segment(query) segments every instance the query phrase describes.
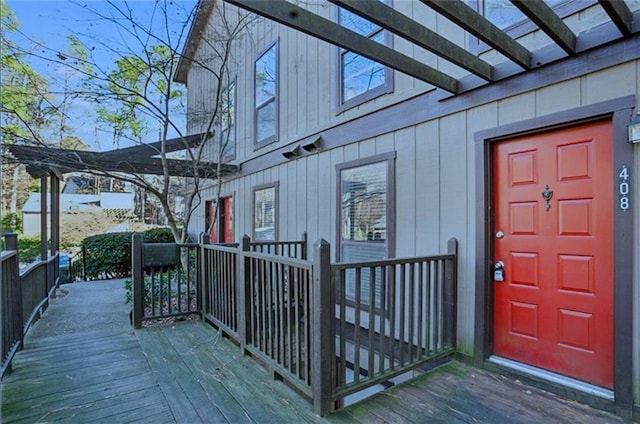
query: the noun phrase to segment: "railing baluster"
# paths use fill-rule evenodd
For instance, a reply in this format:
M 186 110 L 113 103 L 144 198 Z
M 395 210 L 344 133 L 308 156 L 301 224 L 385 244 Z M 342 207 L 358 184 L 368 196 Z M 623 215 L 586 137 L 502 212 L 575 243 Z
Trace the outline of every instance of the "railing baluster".
M 375 372 L 374 369 L 374 354 L 375 352 L 374 347 L 375 325 L 375 312 L 376 306 L 375 302 L 376 280 L 376 270 L 381 269 L 377 267 L 369 267 L 370 278 L 369 281 L 369 308 L 368 339 L 368 343 L 367 347 L 369 351 L 367 369 L 368 376 L 373 376 Z
M 381 269 L 380 303 L 379 324 L 380 343 L 379 344 L 379 372 L 382 373 L 385 368 L 385 350 L 386 328 L 387 309 L 386 298 L 387 287 L 386 289 L 387 274 L 389 271 L 387 266 L 383 266 Z
M 413 347 L 414 345 L 414 339 L 415 299 L 415 263 L 408 263 L 407 266 L 409 274 L 409 290 L 408 301 L 409 305 L 408 320 L 408 334 L 407 338 L 408 344 L 408 361 L 412 363 L 414 359 L 413 355 L 414 351 Z
M 405 264 L 400 264 L 400 295 L 401 301 L 399 305 L 400 313 L 399 342 L 399 365 L 402 366 L 404 365 L 404 349 L 406 337 L 405 330 L 405 323 L 406 315 L 405 317 L 406 299 L 406 268 Z
M 418 276 L 417 281 L 418 287 L 417 304 L 418 310 L 416 318 L 417 320 L 417 333 L 416 354 L 416 358 L 419 359 L 423 356 L 422 352 L 423 348 L 423 305 L 424 299 L 423 301 L 424 288 L 423 284 L 424 278 L 424 261 L 417 262 L 418 272 Z

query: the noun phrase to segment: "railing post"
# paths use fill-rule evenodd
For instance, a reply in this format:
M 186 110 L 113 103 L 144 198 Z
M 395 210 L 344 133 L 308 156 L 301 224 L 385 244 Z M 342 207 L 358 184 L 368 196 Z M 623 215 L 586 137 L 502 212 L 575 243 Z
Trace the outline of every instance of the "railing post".
M 454 255 L 454 258 L 446 261 L 446 263 L 443 298 L 444 304 L 444 344 L 447 347 L 456 348 L 457 318 L 457 261 L 458 257 L 457 254 L 458 248 L 457 243 L 457 239 L 452 238 L 448 240 L 448 254 Z
M 245 234 L 242 239 L 238 250 L 237 261 L 237 272 L 239 277 L 238 286 L 238 306 L 237 310 L 238 316 L 238 323 L 240 335 L 241 346 L 243 353 L 245 350 L 245 345 L 253 342 L 253 336 L 250 325 L 250 315 L 252 310 L 251 287 L 252 280 L 250 267 L 251 267 L 250 258 L 245 256 L 243 253 L 251 251 L 251 240 L 249 236 Z
M 143 271 L 142 236 L 138 233 L 134 233 L 132 236 L 132 250 L 131 254 L 132 262 L 132 293 L 133 315 L 133 326 L 137 329 L 141 328 L 144 311 L 144 278 Z
M 210 244 L 210 235 L 204 232 L 200 234 L 199 246 L 197 250 L 197 256 L 198 254 L 197 262 L 199 267 L 199 271 L 197 274 L 198 282 L 197 305 L 203 319 L 206 312 L 205 304 L 204 306 L 205 299 L 209 299 L 209 295 L 207 291 L 208 286 L 206 283 L 206 256 L 204 248 L 204 244 Z
M 87 261 L 86 248 L 83 243 L 82 250 L 82 281 L 86 281 L 86 267 Z
M 333 294 L 333 287 L 331 278 L 330 245 L 326 240 L 322 239 L 314 244 L 312 304 L 312 320 L 311 325 L 312 341 L 311 345 L 312 357 L 311 383 L 312 387 L 314 410 L 319 416 L 326 416 L 330 411 L 332 394 L 334 387 L 335 343 L 335 315 Z
M 22 287 L 20 278 L 19 259 L 19 252 L 18 235 L 14 233 L 9 233 L 5 235 L 5 249 L 16 252 L 13 269 L 11 271 L 11 278 L 8 282 L 8 297 L 7 301 L 11 303 L 8 311 L 12 311 L 12 316 L 9 320 L 13 320 L 13 330 L 14 336 L 20 341 L 19 350 L 23 349 L 24 337 L 24 323 L 23 314 Z M 12 370 L 9 364 L 8 371 Z M 0 361 L 5 358 L 0 358 Z
M 308 249 L 308 236 L 306 231 L 305 230 L 302 234 L 302 238 L 301 255 L 300 259 L 305 260 L 307 260 L 308 254 L 307 247 Z
M 4 235 L 5 239 L 5 246 L 6 250 L 13 251 L 17 251 L 18 249 L 18 238 L 17 234 L 13 233 L 8 233 Z

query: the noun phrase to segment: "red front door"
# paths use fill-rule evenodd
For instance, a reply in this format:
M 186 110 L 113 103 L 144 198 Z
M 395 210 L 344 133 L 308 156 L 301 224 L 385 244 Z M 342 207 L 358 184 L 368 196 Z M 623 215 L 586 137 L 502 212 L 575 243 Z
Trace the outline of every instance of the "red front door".
M 220 198 L 221 204 L 221 218 L 220 216 L 222 238 L 221 243 L 234 243 L 233 230 L 233 197 Z
M 609 388 L 613 387 L 613 200 L 612 130 L 609 121 L 518 138 L 496 144 L 494 152 L 495 173 L 494 178 L 494 263 L 501 261 L 504 265 L 504 281 L 494 281 L 494 354 Z M 501 280 L 499 271 L 493 278 Z

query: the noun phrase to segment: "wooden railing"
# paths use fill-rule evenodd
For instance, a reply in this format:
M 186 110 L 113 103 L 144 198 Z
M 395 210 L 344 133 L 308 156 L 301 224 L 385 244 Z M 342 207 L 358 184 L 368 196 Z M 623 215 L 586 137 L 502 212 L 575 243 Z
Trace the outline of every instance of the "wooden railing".
M 454 353 L 456 346 L 456 240 L 451 239 L 448 246 L 448 254 L 435 256 L 356 263 L 341 263 L 332 265 L 332 284 L 335 288 L 336 303 L 335 338 L 329 339 L 336 342 L 338 359 L 336 385 L 330 400 L 339 402 L 346 396 L 380 383 L 419 367 L 424 363 Z M 326 327 L 330 328 L 331 322 L 325 322 Z
M 7 234 L 5 238 L 5 245 L 7 250 L 2 252 L 1 267 L 2 282 L 1 286 L 2 294 L 2 303 L 1 326 L 2 332 L 0 353 L 2 354 L 2 363 L 0 371 L 0 376 L 4 376 L 6 372 L 10 371 L 10 364 L 16 352 L 22 348 L 23 339 L 28 330 L 42 315 L 48 306 L 49 297 L 52 296 L 59 284 L 59 268 L 57 252 L 45 261 L 40 261 L 30 265 L 21 272 L 19 268 L 18 243 L 16 234 Z
M 188 315 L 201 312 L 200 283 L 198 265 L 200 261 L 200 252 L 199 245 L 194 243 L 183 244 L 167 243 L 142 243 L 141 234 L 133 234 L 132 239 L 132 290 L 133 312 L 132 320 L 135 328 L 140 328 L 143 321 Z
M 296 246 L 295 250 L 276 249 L 280 255 L 257 252 L 255 247 L 265 242 L 252 243 L 246 235 L 238 246 L 201 243 L 199 250 L 201 312 L 203 317 L 237 342 L 244 351 L 259 359 L 274 375 L 292 385 L 312 401 L 317 414 L 325 415 L 342 404 L 345 397 L 378 384 L 387 384 L 395 378 L 455 352 L 456 346 L 456 285 L 457 243 L 454 238 L 449 241 L 447 254 L 426 257 L 404 258 L 368 262 L 330 264 L 330 244 L 323 240 L 314 244 L 312 261 L 286 255 L 303 256 L 307 249 L 305 236 L 301 241 L 272 243 L 272 246 Z

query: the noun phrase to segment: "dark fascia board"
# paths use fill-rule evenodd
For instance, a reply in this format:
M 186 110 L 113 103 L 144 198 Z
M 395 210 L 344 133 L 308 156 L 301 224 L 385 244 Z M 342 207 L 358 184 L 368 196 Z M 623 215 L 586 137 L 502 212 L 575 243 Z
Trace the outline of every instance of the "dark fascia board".
M 629 8 L 624 1 L 598 0 L 600 5 L 612 20 L 623 35 L 627 36 L 632 33 L 632 29 L 633 15 Z
M 541 0 L 512 0 L 511 2 L 544 32 L 569 55 L 574 54 L 576 50 L 576 36 L 555 12 L 545 3 Z
M 421 0 L 421 2 L 486 43 L 525 69 L 531 69 L 531 53 L 521 45 L 507 35 L 500 29 L 470 7 L 461 0 Z
M 329 1 L 366 19 L 395 34 L 447 60 L 488 81 L 492 80 L 493 67 L 461 47 L 450 41 L 382 2 L 376 1 L 346 0 L 329 0 Z
M 349 50 L 394 69 L 440 88 L 451 93 L 459 92 L 458 81 L 442 72 L 370 39 L 347 29 L 332 21 L 321 17 L 305 9 L 284 0 L 226 0 L 227 2 L 265 17 L 274 21 L 335 45 Z
M 175 72 L 173 78 L 175 82 L 187 84 L 188 71 L 198 47 L 211 14 L 218 0 L 199 0 L 193 22 L 190 28 Z

